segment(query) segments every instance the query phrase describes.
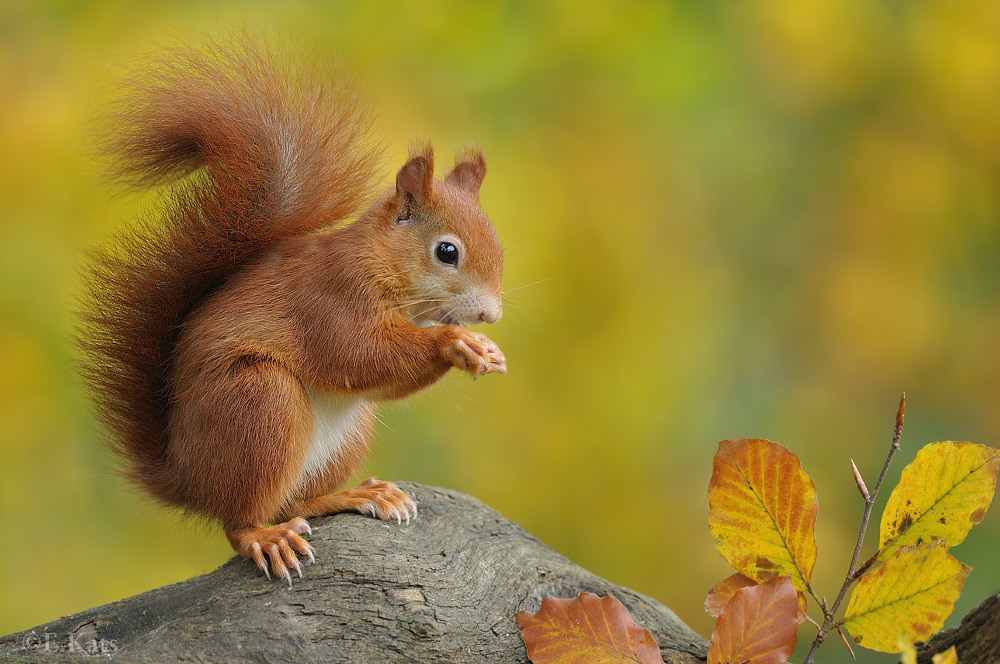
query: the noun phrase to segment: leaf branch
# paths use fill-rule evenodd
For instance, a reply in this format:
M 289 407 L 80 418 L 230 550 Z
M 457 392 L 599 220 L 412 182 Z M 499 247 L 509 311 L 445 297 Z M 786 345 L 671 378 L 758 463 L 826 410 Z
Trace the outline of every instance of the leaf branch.
M 900 446 L 905 410 L 905 392 L 900 399 L 890 450 L 874 488 L 869 495 L 865 496 L 866 490 L 862 489 L 862 494 L 865 499 L 865 506 L 860 529 L 855 548 L 845 580 L 835 601 L 829 608 L 823 605 L 824 621 L 803 664 L 812 664 L 814 655 L 820 645 L 835 626 L 835 617 L 852 583 L 868 570 L 878 557 L 878 552 L 859 567 L 857 565 L 873 507 L 892 460 Z M 859 488 L 864 487 L 863 482 L 859 482 Z M 860 475 L 856 473 L 856 478 L 860 479 Z

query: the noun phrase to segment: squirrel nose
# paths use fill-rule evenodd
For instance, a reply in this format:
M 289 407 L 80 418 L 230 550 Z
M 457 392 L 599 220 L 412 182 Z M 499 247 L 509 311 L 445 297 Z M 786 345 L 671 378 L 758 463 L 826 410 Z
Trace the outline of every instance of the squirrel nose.
M 479 312 L 478 319 L 480 322 L 484 322 L 490 324 L 497 322 L 502 317 L 502 306 L 498 303 L 493 306 L 487 306 Z

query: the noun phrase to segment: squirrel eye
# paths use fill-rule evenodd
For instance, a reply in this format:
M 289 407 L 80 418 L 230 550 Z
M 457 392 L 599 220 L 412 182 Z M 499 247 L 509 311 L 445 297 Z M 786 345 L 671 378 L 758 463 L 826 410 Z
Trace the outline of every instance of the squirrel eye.
M 456 265 L 459 257 L 459 250 L 453 243 L 445 241 L 437 244 L 435 248 L 435 257 L 441 262 L 447 265 Z

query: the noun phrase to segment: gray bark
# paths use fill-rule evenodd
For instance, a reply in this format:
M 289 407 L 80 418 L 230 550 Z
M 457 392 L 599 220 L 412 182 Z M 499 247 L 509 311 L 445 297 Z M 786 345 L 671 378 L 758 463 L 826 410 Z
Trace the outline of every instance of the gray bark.
M 214 572 L 54 621 L 23 632 L 0 637 L 0 660 L 76 661 L 86 652 L 103 652 L 115 660 L 147 662 L 341 662 L 383 664 L 422 662 L 528 662 L 515 620 L 519 610 L 538 611 L 543 597 L 573 597 L 584 591 L 618 598 L 655 638 L 667 663 L 704 662 L 708 644 L 680 621 L 672 611 L 648 597 L 606 581 L 578 567 L 493 510 L 464 494 L 432 487 L 403 484 L 419 504 L 419 516 L 407 526 L 383 522 L 351 513 L 312 519 L 313 534 L 307 538 L 316 549 L 316 564 L 304 567 L 304 579 L 295 578 L 291 588 L 283 581 L 267 582 L 249 560 L 234 558 Z

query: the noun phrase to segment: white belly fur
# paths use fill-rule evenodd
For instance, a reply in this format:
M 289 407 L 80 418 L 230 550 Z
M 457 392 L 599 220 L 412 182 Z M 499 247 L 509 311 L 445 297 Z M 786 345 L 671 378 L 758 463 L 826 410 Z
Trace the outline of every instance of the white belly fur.
M 353 428 L 364 403 L 363 399 L 356 397 L 347 397 L 306 388 L 307 395 L 314 419 L 314 427 L 312 437 L 300 477 L 300 486 L 321 474 L 332 459 L 340 455 L 348 443 L 349 433 Z

